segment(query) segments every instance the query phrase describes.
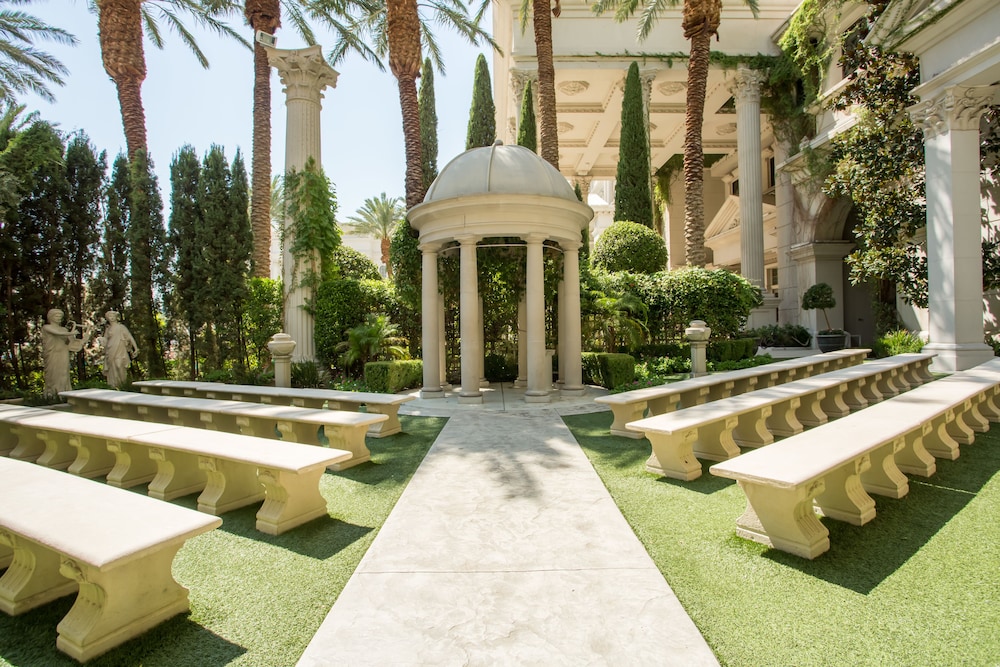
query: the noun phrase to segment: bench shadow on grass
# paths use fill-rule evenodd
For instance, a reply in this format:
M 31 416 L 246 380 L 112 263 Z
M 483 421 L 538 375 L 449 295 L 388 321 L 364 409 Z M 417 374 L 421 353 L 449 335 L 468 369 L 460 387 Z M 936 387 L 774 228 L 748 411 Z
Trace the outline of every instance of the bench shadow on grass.
M 142 664 L 147 667 L 180 665 L 192 655 L 198 655 L 199 666 L 210 667 L 226 665 L 245 653 L 246 649 L 215 634 L 189 619 L 187 613 L 174 617 L 87 663 L 88 667 L 106 667 Z M 80 664 L 56 648 L 57 626 L 70 609 L 75 599 L 75 594 L 57 600 L 15 617 L 0 614 L 0 661 L 21 667 L 76 667 Z
M 953 518 L 966 506 L 1000 469 L 1000 427 L 994 426 L 992 433 L 977 435 L 975 444 L 962 446 L 957 461 L 937 460 L 937 473 L 929 478 L 909 476 L 909 494 L 898 500 L 874 495 L 877 514 L 874 520 L 860 527 L 829 519 L 821 519 L 830 532 L 831 549 L 811 562 L 771 548 L 765 552 L 764 557 L 826 581 L 863 594 L 869 593 L 919 551 Z

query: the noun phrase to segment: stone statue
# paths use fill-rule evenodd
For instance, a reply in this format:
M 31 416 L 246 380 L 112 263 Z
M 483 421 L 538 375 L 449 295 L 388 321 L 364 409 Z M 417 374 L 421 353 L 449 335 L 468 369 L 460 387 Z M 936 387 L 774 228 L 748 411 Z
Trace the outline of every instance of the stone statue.
M 109 311 L 104 314 L 108 325 L 103 335 L 99 339 L 105 351 L 104 373 L 110 386 L 117 388 L 125 384 L 127 377 L 127 371 L 132 359 L 138 352 L 138 347 L 132 335 L 127 327 L 119 322 L 119 313 L 115 311 Z
M 85 341 L 77 336 L 77 323 L 70 321 L 63 327 L 64 312 L 56 307 L 47 311 L 47 323 L 42 326 L 42 335 L 44 370 L 44 395 L 49 398 L 59 398 L 59 392 L 71 390 L 70 375 L 70 353 L 78 352 L 83 349 Z

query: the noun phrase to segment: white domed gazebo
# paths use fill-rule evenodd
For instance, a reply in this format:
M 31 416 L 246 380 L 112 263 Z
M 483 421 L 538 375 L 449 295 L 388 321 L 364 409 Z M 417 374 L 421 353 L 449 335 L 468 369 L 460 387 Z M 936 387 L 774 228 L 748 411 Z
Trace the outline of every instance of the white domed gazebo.
M 529 149 L 519 146 L 504 146 L 499 141 L 493 146 L 466 151 L 445 166 L 426 194 L 424 201 L 407 213 L 411 226 L 418 231 L 422 258 L 423 398 L 443 397 L 441 363 L 440 295 L 437 272 L 438 254 L 447 243 L 456 242 L 460 245 L 460 297 L 461 385 L 460 403 L 481 403 L 480 376 L 484 347 L 478 288 L 477 243 L 488 237 L 519 237 L 527 244 L 525 291 L 526 341 L 518 341 L 519 348 L 526 351 L 526 402 L 549 402 L 552 383 L 545 347 L 545 321 L 543 243 L 554 242 L 564 254 L 564 282 L 560 302 L 559 354 L 564 372 L 562 392 L 570 396 L 584 392 L 582 380 L 580 313 L 579 254 L 583 233 L 593 216 L 592 209 L 579 201 L 563 175 Z

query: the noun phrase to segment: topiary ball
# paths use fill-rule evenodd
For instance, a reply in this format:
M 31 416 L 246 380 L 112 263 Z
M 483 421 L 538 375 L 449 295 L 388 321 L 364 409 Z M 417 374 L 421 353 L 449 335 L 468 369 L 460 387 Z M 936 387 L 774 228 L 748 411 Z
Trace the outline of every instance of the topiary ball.
M 652 274 L 666 269 L 668 255 L 664 240 L 653 230 L 643 225 L 628 221 L 616 221 L 602 233 L 596 244 L 592 257 L 592 262 L 595 267 L 611 272 L 627 271 L 633 273 Z

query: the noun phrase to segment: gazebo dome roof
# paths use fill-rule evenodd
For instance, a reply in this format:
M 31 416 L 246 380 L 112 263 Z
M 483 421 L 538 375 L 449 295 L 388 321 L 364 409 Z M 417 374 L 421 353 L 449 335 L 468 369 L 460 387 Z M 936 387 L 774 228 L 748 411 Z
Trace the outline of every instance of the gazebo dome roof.
M 577 197 L 564 176 L 547 162 L 527 148 L 516 145 L 503 145 L 499 140 L 491 146 L 471 149 L 457 156 L 444 167 L 426 193 L 424 203 L 470 195 L 493 194 L 538 195 L 578 202 Z

